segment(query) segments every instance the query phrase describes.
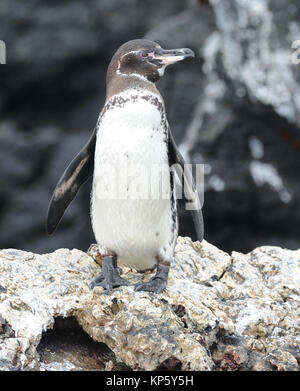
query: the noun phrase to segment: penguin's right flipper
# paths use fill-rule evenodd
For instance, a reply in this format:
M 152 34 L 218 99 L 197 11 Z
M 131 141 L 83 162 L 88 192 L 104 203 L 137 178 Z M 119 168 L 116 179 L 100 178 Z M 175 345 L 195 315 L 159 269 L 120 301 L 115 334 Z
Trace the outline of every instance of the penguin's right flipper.
M 89 179 L 93 175 L 94 165 L 94 158 L 96 139 L 96 128 L 95 128 L 88 142 L 84 147 L 72 161 L 67 168 L 60 179 L 55 189 L 49 206 L 47 218 L 47 231 L 49 234 L 53 233 L 60 221 L 65 211 L 76 195 L 81 185 Z
M 202 241 L 204 236 L 204 225 L 202 213 L 200 200 L 194 181 L 192 174 L 187 166 L 185 167 L 186 162 L 180 153 L 171 132 L 170 127 L 168 132 L 169 140 L 169 162 L 170 166 L 176 164 L 174 165 L 179 165 L 183 178 L 184 186 L 184 195 L 187 201 L 194 206 L 190 209 L 197 237 L 197 240 Z

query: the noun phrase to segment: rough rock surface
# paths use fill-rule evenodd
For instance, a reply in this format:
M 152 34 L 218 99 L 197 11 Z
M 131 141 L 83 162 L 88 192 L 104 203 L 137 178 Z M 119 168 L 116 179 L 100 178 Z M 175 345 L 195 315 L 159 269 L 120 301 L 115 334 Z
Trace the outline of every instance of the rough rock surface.
M 64 362 L 45 362 L 39 346 L 43 333 L 53 327 L 55 319 L 75 317 L 82 329 L 96 341 L 103 343 L 114 353 L 116 362 L 121 363 L 134 370 L 152 370 L 159 368 L 190 370 L 297 370 L 300 355 L 299 346 L 299 296 L 300 278 L 299 274 L 300 252 L 282 249 L 278 247 L 259 247 L 247 255 L 235 252 L 231 256 L 205 241 L 201 244 L 179 236 L 166 292 L 158 295 L 144 292 L 134 292 L 132 287 L 120 287 L 105 295 L 100 287 L 91 292 L 88 287 L 89 282 L 100 273 L 100 266 L 87 254 L 78 250 L 60 249 L 50 254 L 39 255 L 19 250 L 9 249 L 0 251 L 0 370 L 49 370 L 57 369 L 70 370 L 79 369 L 72 362 L 72 354 L 67 355 Z M 123 276 L 132 283 L 151 278 L 152 273 L 140 274 L 123 266 Z M 111 370 L 114 366 L 109 358 L 101 369 Z

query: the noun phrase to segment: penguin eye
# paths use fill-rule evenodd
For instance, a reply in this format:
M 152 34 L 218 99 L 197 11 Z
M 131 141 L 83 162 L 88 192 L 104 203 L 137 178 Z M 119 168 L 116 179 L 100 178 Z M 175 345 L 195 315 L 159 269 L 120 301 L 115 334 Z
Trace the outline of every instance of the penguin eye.
M 144 51 L 143 53 L 142 51 L 142 57 L 144 57 L 144 58 L 148 56 L 148 52 Z

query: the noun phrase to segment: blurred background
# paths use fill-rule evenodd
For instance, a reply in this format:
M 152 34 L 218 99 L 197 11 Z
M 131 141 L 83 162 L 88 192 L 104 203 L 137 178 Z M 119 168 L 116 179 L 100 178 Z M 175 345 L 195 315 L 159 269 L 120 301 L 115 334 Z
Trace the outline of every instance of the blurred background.
M 205 201 L 203 210 L 205 222 L 205 238 L 222 249 L 247 252 L 259 245 L 276 245 L 293 249 L 300 248 L 300 131 L 300 66 L 292 63 L 292 42 L 300 38 L 300 5 L 298 0 L 194 0 L 67 0 L 63 1 L 25 0 L 0 0 L 0 39 L 5 41 L 7 49 L 6 65 L 0 65 L 0 248 L 14 247 L 35 252 L 49 252 L 61 247 L 86 249 L 95 241 L 91 228 L 89 213 L 91 181 L 85 185 L 69 208 L 55 234 L 49 237 L 44 230 L 48 204 L 57 181 L 68 164 L 89 138 L 105 99 L 105 84 L 106 68 L 115 50 L 127 40 L 145 37 L 158 41 L 164 48 L 191 47 L 197 54 L 197 59 L 177 64 L 169 68 L 158 86 L 166 102 L 168 117 L 174 136 L 188 162 L 205 163 Z M 190 215 L 181 210 L 180 234 L 195 237 Z

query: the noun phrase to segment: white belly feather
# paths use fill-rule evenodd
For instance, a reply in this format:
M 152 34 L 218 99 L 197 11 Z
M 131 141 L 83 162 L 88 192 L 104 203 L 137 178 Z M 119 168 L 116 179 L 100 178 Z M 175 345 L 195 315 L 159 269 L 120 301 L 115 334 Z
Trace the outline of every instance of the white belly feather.
M 110 199 L 111 195 L 107 196 L 107 191 L 119 189 L 116 185 L 120 183 L 118 175 L 123 172 L 117 168 L 126 161 L 128 182 L 125 189 L 129 194 L 137 184 L 129 179 L 134 176 L 132 165 L 143 165 L 144 169 L 150 169 L 152 165 L 163 164 L 163 187 L 164 191 L 170 191 L 170 176 L 168 166 L 168 155 L 165 131 L 161 123 L 161 114 L 157 107 L 147 100 L 139 98 L 131 99 L 119 106 L 115 105 L 106 111 L 100 119 L 96 145 L 94 175 L 91 212 L 93 228 L 97 242 L 101 245 L 117 253 L 119 262 L 139 270 L 153 268 L 157 262 L 156 257 L 159 255 L 165 258 L 172 258 L 174 243 L 174 237 L 177 233 L 172 226 L 172 218 L 171 201 L 167 198 L 153 199 L 149 197 L 141 199 Z M 117 171 L 109 172 L 111 168 Z M 131 95 L 127 91 L 127 98 Z M 133 95 L 137 95 L 135 90 Z

